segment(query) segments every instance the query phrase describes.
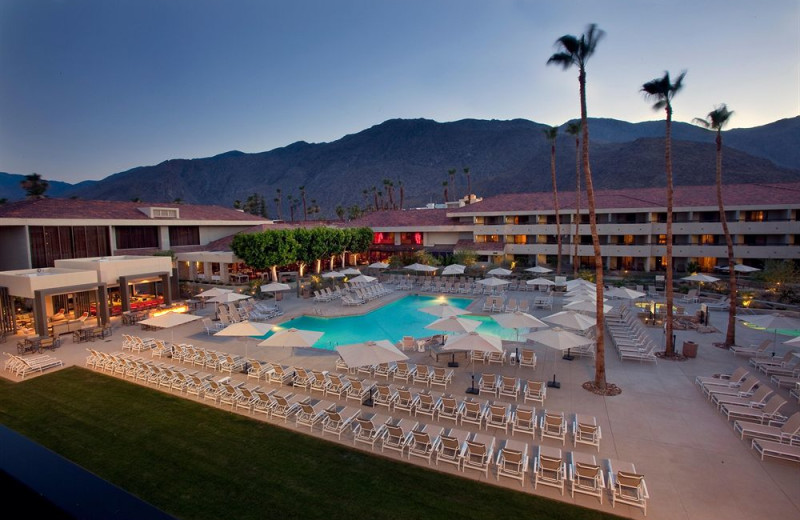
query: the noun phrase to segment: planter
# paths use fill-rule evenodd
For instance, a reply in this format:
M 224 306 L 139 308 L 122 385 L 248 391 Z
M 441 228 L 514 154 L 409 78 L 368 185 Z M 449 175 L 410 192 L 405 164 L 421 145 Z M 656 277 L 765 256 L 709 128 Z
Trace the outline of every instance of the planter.
M 683 341 L 682 354 L 688 358 L 696 358 L 697 354 L 698 344 L 694 342 L 688 341 Z

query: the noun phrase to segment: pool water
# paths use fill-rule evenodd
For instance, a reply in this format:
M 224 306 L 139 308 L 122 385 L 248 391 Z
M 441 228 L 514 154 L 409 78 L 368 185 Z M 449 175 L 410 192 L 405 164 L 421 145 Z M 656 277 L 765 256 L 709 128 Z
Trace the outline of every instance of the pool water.
M 331 318 L 312 316 L 302 316 L 283 323 L 279 327 L 324 332 L 323 336 L 314 344 L 315 348 L 332 350 L 337 346 L 367 341 L 388 340 L 394 343 L 401 341 L 403 336 L 425 337 L 441 333 L 424 327 L 439 318 L 420 311 L 422 307 L 440 304 L 445 300 L 449 305 L 464 309 L 473 301 L 467 298 L 458 298 L 409 295 L 363 315 Z M 484 334 L 498 336 L 504 339 L 512 340 L 516 338 L 516 330 L 506 329 L 497 324 L 490 316 L 464 315 L 460 317 L 483 322 L 476 330 Z M 270 336 L 272 332 L 262 337 L 264 339 Z

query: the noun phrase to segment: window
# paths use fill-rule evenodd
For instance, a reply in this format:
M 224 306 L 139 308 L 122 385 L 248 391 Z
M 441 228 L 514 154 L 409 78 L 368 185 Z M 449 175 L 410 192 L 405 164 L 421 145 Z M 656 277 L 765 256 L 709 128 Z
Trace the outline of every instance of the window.
M 109 228 L 102 226 L 29 226 L 29 233 L 32 268 L 54 267 L 54 260 L 63 259 L 95 257 L 111 255 L 109 240 Z
M 410 245 L 422 245 L 423 241 L 422 233 L 418 232 L 405 232 L 401 234 L 401 244 Z
M 148 248 L 159 247 L 158 230 L 157 226 L 121 226 L 115 228 L 116 235 L 117 249 L 123 249 Z
M 746 213 L 746 221 L 751 222 L 762 222 L 766 219 L 763 211 L 750 211 Z
M 200 245 L 199 228 L 196 226 L 171 226 L 169 229 L 169 234 L 170 246 L 177 246 Z
M 388 232 L 374 232 L 373 243 L 376 244 L 386 244 L 393 245 L 395 240 L 394 233 Z

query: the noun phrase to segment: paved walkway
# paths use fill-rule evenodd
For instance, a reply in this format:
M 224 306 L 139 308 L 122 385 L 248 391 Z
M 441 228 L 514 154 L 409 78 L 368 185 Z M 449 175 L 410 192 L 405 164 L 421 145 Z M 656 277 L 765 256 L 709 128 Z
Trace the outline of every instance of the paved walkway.
M 463 399 L 472 373 L 491 372 L 545 381 L 557 374 L 561 389 L 547 389 L 546 409 L 596 416 L 603 435 L 597 459 L 634 462 L 637 470 L 645 475 L 651 498 L 648 502 L 647 518 L 702 520 L 713 518 L 740 520 L 800 517 L 800 464 L 768 459 L 762 462 L 747 442 L 739 439 L 726 419 L 704 397 L 694 381 L 695 377 L 731 372 L 740 366 L 748 367 L 747 359 L 711 345 L 724 339 L 727 313 L 712 311 L 710 324 L 717 332 L 676 331 L 678 349 L 685 340 L 699 344 L 698 357 L 681 362 L 660 360 L 656 363 L 620 362 L 612 345 L 606 344 L 606 379 L 622 388 L 621 396 L 600 397 L 582 389 L 581 384 L 594 378 L 594 361 L 585 357 L 566 362 L 554 351 L 530 344 L 537 353 L 538 363 L 534 370 L 507 365 L 473 366 L 462 361 L 454 381 L 447 391 Z M 112 352 L 121 350 L 122 333 L 159 338 L 244 355 L 288 365 L 334 371 L 336 353 L 307 349 L 259 349 L 254 357 L 254 340 L 208 336 L 199 320 L 170 330 L 142 331 L 136 326 L 123 326 L 115 322 L 113 335 L 100 342 L 73 344 L 68 336 L 54 355 L 68 365 L 83 365 L 88 354 L 86 347 Z M 316 304 L 290 296 L 279 303 L 286 312 L 282 320 L 304 313 L 331 316 L 364 312 L 409 293 L 399 292 L 359 307 L 345 307 L 335 302 Z M 601 505 L 595 497 L 560 495 L 556 489 L 540 486 L 536 491 L 527 479 L 523 491 L 634 518 L 642 518 L 642 510 L 619 505 L 613 510 L 607 496 Z M 742 345 L 757 344 L 768 334 L 737 324 L 737 342 Z M 573 450 L 570 436 L 566 446 L 550 439 L 529 441 L 516 434 L 513 438 L 538 446 L 561 447 L 566 453 Z M 519 482 L 471 472 L 478 479 L 520 491 Z M 448 357 L 437 362 L 426 353 L 409 353 L 412 363 L 446 366 Z M 798 402 L 791 400 L 786 389 L 775 389 L 789 401 L 783 411 L 786 416 L 798 410 Z M 535 310 L 531 313 L 540 318 L 561 309 L 558 304 L 551 310 Z M 651 335 L 663 345 L 662 328 L 651 328 Z M 1 350 L 14 353 L 16 341 L 11 337 Z M 779 343 L 776 355 L 782 355 L 789 346 Z M 254 382 L 239 374 L 235 378 L 251 386 Z M 517 299 L 532 298 L 532 293 L 515 293 Z M 456 472 L 448 466 L 432 466 L 438 470 Z M 470 308 L 479 309 L 483 305 L 480 297 Z M 590 447 L 579 447 L 575 450 L 592 454 Z M 344 435 L 341 442 L 352 445 L 351 437 Z M 696 303 L 687 307 L 689 313 L 697 309 Z M 768 378 L 759 373 L 759 378 L 769 384 Z M 409 417 L 403 411 L 391 415 Z M 500 432 L 497 439 L 510 437 Z M 317 427 L 312 435 L 322 435 Z M 778 336 L 779 342 L 790 338 Z

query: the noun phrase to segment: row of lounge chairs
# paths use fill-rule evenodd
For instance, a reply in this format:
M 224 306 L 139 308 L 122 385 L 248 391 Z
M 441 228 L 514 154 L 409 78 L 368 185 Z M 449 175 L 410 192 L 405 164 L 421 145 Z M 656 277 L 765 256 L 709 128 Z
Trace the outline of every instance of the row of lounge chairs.
M 627 306 L 621 306 L 618 312 L 607 314 L 605 320 L 606 328 L 621 360 L 629 360 L 657 362 L 656 352 L 659 347 L 635 313 Z
M 20 378 L 24 378 L 29 375 L 36 373 L 41 373 L 50 369 L 63 367 L 63 362 L 53 356 L 47 355 L 22 356 L 5 353 L 8 358 L 4 365 L 4 370 Z

